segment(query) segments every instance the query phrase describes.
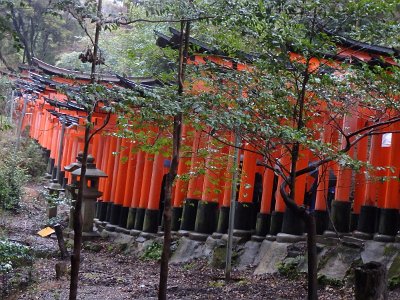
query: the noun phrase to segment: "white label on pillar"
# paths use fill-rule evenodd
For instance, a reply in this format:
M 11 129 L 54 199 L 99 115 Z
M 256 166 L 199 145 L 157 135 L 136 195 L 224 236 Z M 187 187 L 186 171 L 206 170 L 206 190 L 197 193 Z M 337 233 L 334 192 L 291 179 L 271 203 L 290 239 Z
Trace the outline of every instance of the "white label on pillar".
M 389 147 L 391 146 L 392 134 L 393 133 L 385 133 L 384 135 L 383 133 L 381 147 Z

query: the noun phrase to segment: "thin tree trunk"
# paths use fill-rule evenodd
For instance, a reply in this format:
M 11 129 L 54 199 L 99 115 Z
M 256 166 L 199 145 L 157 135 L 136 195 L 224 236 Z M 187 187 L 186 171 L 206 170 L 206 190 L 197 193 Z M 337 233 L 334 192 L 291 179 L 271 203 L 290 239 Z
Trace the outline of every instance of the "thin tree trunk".
M 172 211 L 171 207 L 172 193 L 172 188 L 173 182 L 177 174 L 179 159 L 181 137 L 182 125 L 182 120 L 183 118 L 182 113 L 178 113 L 174 118 L 173 129 L 173 147 L 171 164 L 166 184 L 166 196 L 163 215 L 164 219 L 164 240 L 160 266 L 160 275 L 158 297 L 159 300 L 163 300 L 167 299 L 168 271 L 168 265 L 170 253 L 171 237 L 171 223 Z M 190 23 L 182 21 L 181 24 L 181 29 L 179 53 L 178 82 L 178 97 L 182 97 L 184 85 L 184 74 L 188 50 L 188 44 L 190 33 Z M 184 29 L 186 25 L 185 38 L 184 35 Z
M 78 184 L 78 195 L 75 204 L 74 217 L 74 246 L 73 253 L 71 256 L 71 272 L 70 289 L 69 300 L 77 300 L 77 295 L 79 278 L 80 258 L 82 242 L 82 219 L 81 212 L 83 197 L 83 189 L 85 182 L 85 178 L 87 166 L 87 160 L 89 144 L 91 136 L 90 133 L 90 127 L 92 111 L 88 111 L 87 124 L 85 130 L 85 141 L 82 162 L 80 180 Z M 95 83 L 96 61 L 101 26 L 100 22 L 97 22 L 96 27 L 94 45 L 94 59 L 92 63 L 91 74 L 91 84 Z M 102 8 L 102 0 L 98 0 L 97 15 L 100 19 Z
M 318 299 L 317 290 L 318 285 L 317 280 L 317 260 L 316 237 L 316 225 L 314 213 L 309 213 L 311 214 L 306 214 L 304 219 L 306 224 L 307 236 L 308 263 L 308 300 L 314 300 Z

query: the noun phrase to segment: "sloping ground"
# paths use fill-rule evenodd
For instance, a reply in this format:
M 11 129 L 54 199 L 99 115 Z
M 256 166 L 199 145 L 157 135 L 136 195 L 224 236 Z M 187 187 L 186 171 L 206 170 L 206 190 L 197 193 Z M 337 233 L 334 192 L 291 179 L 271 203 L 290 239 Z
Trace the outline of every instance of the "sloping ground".
M 125 243 L 112 243 L 109 238 L 86 243 L 83 250 L 80 277 L 79 299 L 110 299 L 114 300 L 133 299 L 156 299 L 158 282 L 159 263 L 154 260 L 144 260 L 138 257 L 138 251 L 134 251 Z M 234 280 L 228 283 L 223 282 L 223 270 L 211 268 L 204 257 L 171 265 L 168 294 L 170 299 L 304 299 L 306 295 L 306 283 L 304 275 L 300 274 L 291 279 L 278 274 L 271 274 L 253 275 L 255 267 L 243 267 L 240 271 L 235 269 L 233 273 Z M 10 238 L 29 244 L 41 258 L 36 258 L 33 267 L 34 283 L 26 288 L 18 290 L 9 295 L 7 299 L 68 299 L 69 285 L 68 275 L 59 280 L 55 280 L 55 265 L 58 261 L 57 244 L 56 240 L 52 238 L 41 238 L 35 233 L 46 224 L 45 208 L 37 198 L 38 194 L 35 189 L 28 189 L 20 214 L 2 216 L 1 227 Z M 320 299 L 352 299 L 352 287 L 333 287 L 327 286 L 320 289 Z M 400 299 L 399 291 L 392 291 L 389 299 Z M 60 211 L 65 214 L 69 208 L 63 206 Z M 153 257 L 147 253 L 146 257 Z

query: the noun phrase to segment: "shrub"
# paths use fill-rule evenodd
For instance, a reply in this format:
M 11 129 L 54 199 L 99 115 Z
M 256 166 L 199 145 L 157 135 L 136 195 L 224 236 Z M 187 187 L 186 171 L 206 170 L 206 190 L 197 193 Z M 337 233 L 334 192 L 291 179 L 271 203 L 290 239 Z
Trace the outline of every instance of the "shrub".
M 32 257 L 30 253 L 30 248 L 21 244 L 4 239 L 0 239 L 0 274 L 8 273 L 17 267 L 23 265 L 30 264 L 32 260 Z
M 26 171 L 17 165 L 16 159 L 11 157 L 8 162 L 0 162 L 0 204 L 2 209 L 9 210 L 17 210 L 19 207 L 19 203 L 22 197 L 23 193 L 22 186 L 27 183 L 28 177 Z
M 23 141 L 21 150 L 18 154 L 18 164 L 21 168 L 26 170 L 27 174 L 31 176 L 34 179 L 38 178 L 44 174 L 46 169 L 46 165 L 39 145 L 35 140 L 29 138 L 25 138 Z

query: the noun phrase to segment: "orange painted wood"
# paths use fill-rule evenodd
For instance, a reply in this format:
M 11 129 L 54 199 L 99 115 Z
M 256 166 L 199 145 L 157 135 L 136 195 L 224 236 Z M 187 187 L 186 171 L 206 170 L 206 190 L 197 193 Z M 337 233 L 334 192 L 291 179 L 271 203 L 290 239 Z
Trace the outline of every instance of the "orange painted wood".
M 260 213 L 266 214 L 270 214 L 271 212 L 271 204 L 273 188 L 274 173 L 272 169 L 265 168 L 265 170 L 263 173 L 263 185 L 262 196 L 261 200 Z
M 135 177 L 135 173 L 136 167 L 137 157 L 136 153 L 133 152 L 133 144 L 129 140 L 128 145 L 128 150 L 129 152 L 127 164 L 128 164 L 127 171 L 127 181 L 125 186 L 123 207 L 130 207 L 131 205 L 133 193 Z
M 255 150 L 253 146 L 249 144 L 245 144 L 245 150 L 243 156 L 242 170 L 241 175 L 240 186 L 238 200 L 240 202 L 244 202 L 249 203 L 253 201 L 254 185 L 255 178 L 257 159 L 258 155 L 251 151 Z
M 123 139 L 122 139 L 120 152 L 119 159 L 119 166 L 117 170 L 117 179 L 115 195 L 115 203 L 118 204 L 123 205 L 125 197 L 125 188 L 127 180 L 128 161 L 129 157 L 129 141 L 125 138 Z
M 142 151 L 138 151 L 137 155 L 136 156 L 136 165 L 134 178 L 134 182 L 132 196 L 131 207 L 134 208 L 140 207 L 139 206 L 141 194 L 141 190 L 143 179 L 143 174 L 145 162 L 146 154 Z
M 204 175 L 200 175 L 196 174 L 198 170 L 204 167 L 203 163 L 204 159 L 198 155 L 198 151 L 204 148 L 206 143 L 206 138 L 202 132 L 197 131 L 194 137 L 191 160 L 190 169 L 191 174 L 193 174 L 189 181 L 188 186 L 187 198 L 194 199 L 200 199 L 201 197 L 204 178 Z
M 353 170 L 351 169 L 342 167 L 339 171 L 337 177 L 336 191 L 335 198 L 336 201 L 343 201 L 345 202 L 350 200 L 350 195 L 352 182 L 352 178 Z M 354 132 L 357 127 L 357 118 L 354 116 L 346 115 L 343 122 L 343 128 L 346 133 Z M 354 154 L 354 147 L 348 153 L 352 158 Z M 346 142 L 342 136 L 342 147 L 344 147 Z
M 181 176 L 188 173 L 190 169 L 190 153 L 184 152 L 182 151 L 181 158 L 180 156 L 179 161 L 177 173 L 177 177 L 175 185 L 175 189 L 173 195 L 173 207 L 181 207 L 186 196 L 188 188 L 188 181 L 180 179 Z M 193 129 L 187 125 L 182 125 L 182 144 L 186 147 L 193 145 L 193 136 L 189 135 L 193 133 Z
M 159 208 L 160 198 L 161 194 L 163 177 L 164 177 L 164 162 L 165 158 L 160 154 L 156 154 L 154 158 L 154 162 L 153 164 L 151 182 L 148 202 L 147 209 L 154 210 L 160 209 Z
M 144 163 L 143 176 L 140 194 L 139 208 L 147 208 L 149 197 L 153 167 L 154 158 L 154 154 L 146 153 L 145 159 Z

